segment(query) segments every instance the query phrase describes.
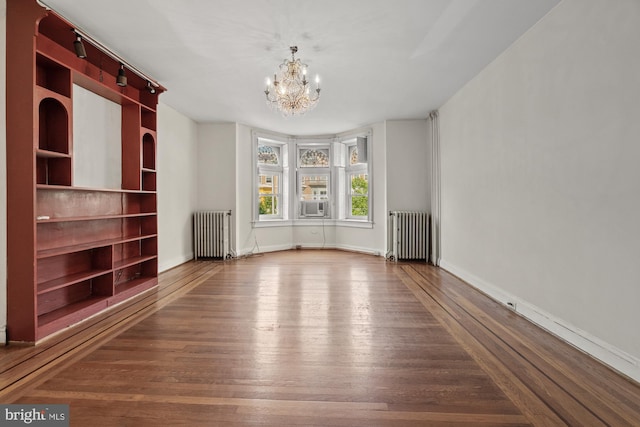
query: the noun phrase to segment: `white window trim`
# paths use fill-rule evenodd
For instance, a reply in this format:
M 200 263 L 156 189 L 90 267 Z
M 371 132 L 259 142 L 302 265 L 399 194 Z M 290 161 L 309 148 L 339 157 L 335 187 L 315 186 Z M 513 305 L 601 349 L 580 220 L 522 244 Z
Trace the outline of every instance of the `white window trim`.
M 336 141 L 344 145 L 344 182 L 342 183 L 344 194 L 343 218 L 340 219 L 348 224 L 363 223 L 370 224 L 374 224 L 373 213 L 373 195 L 372 150 L 371 131 L 349 134 L 341 137 Z M 351 202 L 352 200 L 350 176 L 354 174 L 366 174 L 368 178 L 368 213 L 367 217 L 351 215 Z M 366 164 L 350 165 L 349 147 L 356 145 L 356 137 L 365 137 L 367 142 L 367 160 Z
M 288 155 L 288 139 L 272 135 L 253 132 L 252 138 L 253 142 L 252 152 L 253 172 L 253 184 L 252 216 L 254 225 L 258 223 L 279 223 L 289 220 L 289 187 L 290 183 L 288 167 L 289 162 Z M 261 215 L 259 212 L 259 203 L 260 195 L 259 176 L 263 174 L 279 175 L 279 182 L 280 190 L 278 194 L 280 202 L 280 210 L 278 215 Z M 261 142 L 266 145 L 280 146 L 280 165 L 258 165 L 257 161 L 258 155 L 258 146 Z
M 345 215 L 345 219 L 350 220 L 368 221 L 369 217 L 369 213 L 371 210 L 371 206 L 368 202 L 367 211 L 367 216 L 360 216 L 352 215 L 352 203 L 354 195 L 351 191 L 351 177 L 355 175 L 367 175 L 367 187 L 369 183 L 369 179 L 368 168 L 363 167 L 359 169 L 357 168 L 347 170 L 345 174 L 345 184 L 346 188 L 345 193 L 345 201 L 346 199 L 345 207 L 346 211 Z M 370 192 L 367 188 L 367 201 L 369 202 Z M 356 196 L 362 196 L 361 194 Z
M 294 219 L 306 223 L 319 220 L 326 222 L 333 218 L 334 193 L 332 189 L 333 183 L 332 175 L 333 155 L 331 143 L 333 139 L 324 137 L 320 137 L 311 139 L 307 138 L 293 139 L 296 169 L 295 200 L 292 206 L 295 210 Z M 327 176 L 327 204 L 328 212 L 324 217 L 310 216 L 304 216 L 302 213 L 302 180 L 304 176 Z M 329 164 L 325 167 L 302 167 L 301 162 L 301 153 L 305 150 L 311 149 L 326 149 L 328 152 Z
M 285 205 L 283 191 L 283 167 L 262 166 L 258 167 L 257 176 L 259 177 L 262 175 L 278 177 L 279 187 L 279 191 L 275 193 L 260 193 L 259 190 L 260 186 L 258 186 L 258 200 L 263 196 L 275 197 L 280 214 L 262 214 L 258 213 L 260 221 L 267 220 L 280 220 L 284 219 Z

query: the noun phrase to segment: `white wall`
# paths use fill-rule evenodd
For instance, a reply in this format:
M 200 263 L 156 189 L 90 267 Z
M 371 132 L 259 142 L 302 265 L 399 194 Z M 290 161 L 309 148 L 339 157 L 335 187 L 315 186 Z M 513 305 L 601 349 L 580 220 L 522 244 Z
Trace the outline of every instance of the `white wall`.
M 157 110 L 157 173 L 159 256 L 159 270 L 163 271 L 180 264 L 193 258 L 192 231 L 192 212 L 196 209 L 197 195 L 197 176 L 196 172 L 198 143 L 197 134 L 197 126 L 195 122 L 170 107 L 160 103 Z
M 640 59 L 638 45 L 640 38 L 640 1 L 564 0 L 559 5 L 440 109 L 442 188 L 442 266 L 502 300 L 515 300 L 519 311 L 635 379 L 640 381 L 640 261 L 640 169 L 637 164 L 640 157 Z
M 236 172 L 235 168 L 236 158 L 236 123 L 213 123 L 211 124 L 198 124 L 197 128 L 198 134 L 197 159 L 196 167 L 197 173 L 197 207 L 201 210 L 235 210 L 236 198 Z
M 396 210 L 417 211 L 429 211 L 430 205 L 431 150 L 428 138 L 428 121 L 424 120 L 390 120 L 386 122 L 386 137 L 387 153 L 386 158 L 387 190 L 387 204 L 390 211 Z
M 0 343 L 4 343 L 6 339 L 7 305 L 6 292 L 7 255 L 6 226 L 7 221 L 6 214 L 6 105 L 6 0 L 0 0 L 0 129 L 4 129 L 0 133 L 0 226 L 0 258 Z
M 122 188 L 122 109 L 121 105 L 73 83 L 72 89 L 73 109 L 72 125 L 73 135 L 73 185 L 77 187 L 117 189 Z

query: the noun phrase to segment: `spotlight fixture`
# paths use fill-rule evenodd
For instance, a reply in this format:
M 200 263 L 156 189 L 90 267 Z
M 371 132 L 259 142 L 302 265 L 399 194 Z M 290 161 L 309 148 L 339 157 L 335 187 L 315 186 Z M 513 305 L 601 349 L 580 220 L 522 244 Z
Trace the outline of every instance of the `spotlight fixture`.
M 78 58 L 86 59 L 88 56 L 85 47 L 88 42 L 91 47 L 93 53 L 94 49 L 110 58 L 120 65 L 115 79 L 118 86 L 127 88 L 128 84 L 127 72 L 131 72 L 140 78 L 142 82 L 146 82 L 146 85 L 142 87 L 137 86 L 138 79 L 133 85 L 138 89 L 142 90 L 147 89 L 152 95 L 165 90 L 160 84 L 152 79 L 133 65 L 127 62 L 104 45 L 78 27 L 70 28 L 74 38 L 73 45 L 74 51 Z M 103 57 L 100 55 L 100 64 L 99 81 L 103 82 Z
M 124 64 L 120 63 L 120 67 L 116 80 L 116 84 L 119 86 L 123 87 L 127 86 L 127 81 L 126 72 L 124 66 Z
M 87 54 L 84 45 L 82 41 L 82 37 L 77 33 L 74 31 L 76 38 L 76 39 L 73 43 L 75 52 L 77 57 L 83 59 L 87 58 Z
M 297 46 L 290 46 L 291 60 L 285 59 L 283 63 L 279 65 L 279 72 L 275 74 L 273 82 L 269 79 L 266 80 L 266 88 L 264 92 L 266 96 L 266 103 L 272 108 L 280 112 L 284 117 L 291 116 L 301 115 L 311 110 L 317 105 L 320 95 L 319 76 L 315 77 L 316 89 L 312 91 L 307 77 L 307 65 L 294 57 L 298 50 Z

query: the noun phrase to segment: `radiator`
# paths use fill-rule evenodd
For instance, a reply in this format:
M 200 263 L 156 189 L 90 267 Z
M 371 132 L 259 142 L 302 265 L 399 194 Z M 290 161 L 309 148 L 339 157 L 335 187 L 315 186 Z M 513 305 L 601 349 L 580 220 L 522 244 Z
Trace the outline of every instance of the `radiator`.
M 429 250 L 429 214 L 426 212 L 392 211 L 389 214 L 388 258 L 396 261 L 401 260 L 428 260 Z
M 199 257 L 204 258 L 220 258 L 225 259 L 231 257 L 230 239 L 231 227 L 231 211 L 203 211 L 199 212 L 195 212 L 193 221 L 194 233 L 193 237 L 194 241 L 194 254 L 196 261 Z

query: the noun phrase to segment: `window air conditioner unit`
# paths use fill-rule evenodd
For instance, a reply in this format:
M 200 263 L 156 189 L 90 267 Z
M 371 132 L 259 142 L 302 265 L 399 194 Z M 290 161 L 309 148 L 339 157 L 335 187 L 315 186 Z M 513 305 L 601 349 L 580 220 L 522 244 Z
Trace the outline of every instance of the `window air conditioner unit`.
M 327 201 L 320 201 L 315 200 L 311 201 L 302 201 L 302 216 L 309 217 L 324 217 L 327 210 Z

